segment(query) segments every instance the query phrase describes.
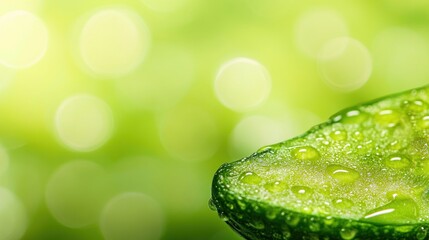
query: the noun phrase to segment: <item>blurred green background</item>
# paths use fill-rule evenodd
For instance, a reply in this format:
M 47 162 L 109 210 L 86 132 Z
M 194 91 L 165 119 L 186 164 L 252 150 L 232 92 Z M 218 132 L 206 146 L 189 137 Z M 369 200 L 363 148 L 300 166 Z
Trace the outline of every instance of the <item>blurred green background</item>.
M 229 240 L 240 239 L 208 207 L 212 176 L 221 163 L 236 160 L 253 152 L 262 146 L 284 140 L 302 133 L 342 108 L 391 93 L 425 85 L 429 76 L 429 2 L 424 0 L 336 1 L 248 0 L 0 0 L 0 240 L 7 239 L 174 239 Z

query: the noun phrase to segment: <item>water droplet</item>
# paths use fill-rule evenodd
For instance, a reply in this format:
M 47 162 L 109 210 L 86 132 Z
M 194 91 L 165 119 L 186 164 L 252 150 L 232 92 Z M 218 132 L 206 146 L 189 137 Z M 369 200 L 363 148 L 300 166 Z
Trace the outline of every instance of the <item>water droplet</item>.
M 425 116 L 418 121 L 417 124 L 420 128 L 429 128 L 429 115 L 427 115 Z
M 291 232 L 288 226 L 286 225 L 282 225 L 283 234 L 281 235 L 283 235 L 283 239 L 288 240 L 286 239 L 290 239 L 291 235 Z
M 428 107 L 426 103 L 420 100 L 408 101 L 407 99 L 405 102 L 404 100 L 401 106 L 408 112 L 413 113 L 419 113 L 425 110 L 426 109 L 428 109 Z
M 335 130 L 330 133 L 330 137 L 334 140 L 339 141 L 343 141 L 347 139 L 347 132 L 343 130 Z
M 314 190 L 310 188 L 305 186 L 292 186 L 291 189 L 294 194 L 299 198 L 303 200 L 309 199 L 313 194 Z
M 210 209 L 210 210 L 215 211 L 217 211 L 217 209 L 212 198 L 210 198 L 208 204 L 208 205 Z
M 375 121 L 380 125 L 384 127 L 388 127 L 389 128 L 394 127 L 398 125 L 401 119 L 401 114 L 398 112 L 394 110 L 388 109 L 378 112 L 375 116 Z
M 356 237 L 357 231 L 358 230 L 351 228 L 342 228 L 340 231 L 340 235 L 342 239 L 346 240 L 350 240 L 354 239 L 355 235 Z
M 320 224 L 318 223 L 310 223 L 309 227 L 310 231 L 315 232 L 321 231 L 320 230 Z
M 392 155 L 385 159 L 385 165 L 391 168 L 397 169 L 401 169 L 409 166 L 410 165 L 410 161 L 407 157 L 399 155 Z
M 250 208 L 253 209 L 254 212 L 257 213 L 261 213 L 262 209 L 258 204 L 253 203 L 253 204 L 250 205 Z
M 289 214 L 286 218 L 286 222 L 289 226 L 293 227 L 297 226 L 300 221 L 300 217 L 294 214 Z
M 310 207 L 306 206 L 304 206 L 301 210 L 302 213 L 306 214 L 310 214 L 312 211 L 312 209 Z
M 417 240 L 422 240 L 426 238 L 428 230 L 427 228 L 422 226 L 423 227 L 421 227 L 417 230 L 416 237 Z
M 266 146 L 262 147 L 257 150 L 257 153 L 268 152 L 273 152 L 274 148 L 275 149 L 274 147 L 270 145 L 271 146 Z
M 279 210 L 274 209 L 270 209 L 266 211 L 266 217 L 271 220 L 275 219 L 277 217 L 278 211 Z
M 320 134 L 316 134 L 315 138 L 317 141 L 321 141 L 325 140 L 325 135 L 323 134 L 318 133 Z
M 364 139 L 364 137 L 363 133 L 359 131 L 355 131 L 355 133 L 354 131 L 352 135 L 353 137 L 353 138 L 360 141 Z
M 230 194 L 227 194 L 225 199 L 229 201 L 234 201 L 235 199 L 234 195 Z M 228 188 L 228 185 L 227 186 Z
M 395 227 L 395 231 L 402 233 L 407 233 L 413 231 L 413 230 L 415 226 L 409 225 L 405 225 L 401 226 L 397 226 Z
M 332 225 L 334 222 L 334 218 L 331 216 L 327 216 L 324 220 L 324 224 L 327 225 Z
M 291 153 L 292 157 L 299 160 L 317 160 L 320 158 L 320 154 L 318 151 L 318 150 L 311 146 L 301 146 L 303 147 L 298 147 L 293 149 Z
M 348 111 L 346 114 L 346 116 L 350 118 L 353 117 L 359 116 L 361 113 L 359 110 L 350 110 L 352 111 Z
M 398 140 L 395 140 L 389 144 L 389 148 L 393 150 L 397 150 L 401 149 L 402 145 L 401 144 Z
M 391 201 L 392 200 L 396 199 L 397 198 L 406 198 L 407 196 L 407 194 L 400 190 L 396 190 L 394 191 L 390 191 L 386 192 L 386 198 Z
M 275 193 L 280 192 L 286 190 L 286 184 L 280 181 L 276 181 L 274 182 L 268 183 L 264 185 L 265 189 L 272 193 Z
M 355 170 L 351 168 L 346 167 L 339 165 L 329 165 L 327 168 L 327 172 L 330 176 L 338 181 L 338 182 L 343 183 L 351 183 L 355 181 L 360 177 L 359 173 Z
M 258 220 L 254 220 L 249 224 L 252 226 L 256 229 L 259 230 L 261 230 L 265 228 L 265 226 L 263 222 Z
M 282 234 L 278 233 L 274 233 L 273 232 L 272 237 L 274 240 L 279 240 L 283 239 L 282 236 Z
M 365 145 L 367 149 L 373 149 L 375 144 L 373 140 L 367 140 L 369 141 L 365 141 L 364 144 Z
M 368 119 L 368 114 L 360 111 L 358 110 L 349 110 L 345 115 L 345 116 L 341 122 L 347 124 L 359 124 L 363 122 L 367 119 Z
M 320 231 L 321 225 L 320 227 L 320 223 L 316 222 L 318 221 L 316 220 L 312 218 L 313 219 L 310 219 L 309 227 L 310 231 L 315 232 L 316 232 Z
M 362 220 L 373 223 L 386 224 L 410 224 L 414 223 L 418 221 L 419 213 L 419 209 L 417 203 L 413 199 L 409 198 L 401 197 L 397 197 L 387 204 L 383 206 L 374 209 L 366 213 Z
M 330 213 L 331 213 L 331 207 L 327 205 L 323 205 L 323 204 L 313 208 L 313 211 L 320 213 L 320 215 L 326 215 Z M 327 197 L 325 194 L 324 197 Z M 324 203 L 327 204 L 327 202 Z
M 246 172 L 242 174 L 241 174 L 239 178 L 239 180 L 243 183 L 251 185 L 256 185 L 261 183 L 262 179 L 262 178 L 257 175 L 256 173 L 250 172 Z
M 340 122 L 342 119 L 343 118 L 342 115 L 335 115 L 331 117 L 332 121 L 335 122 Z
M 219 217 L 220 217 L 222 221 L 227 222 L 225 221 L 229 221 L 229 218 L 225 213 L 221 212 L 220 214 L 219 212 Z
M 247 206 L 248 205 L 244 202 L 240 200 L 239 201 L 238 199 L 237 204 L 241 210 L 245 210 Z
M 350 200 L 346 198 L 338 198 L 333 200 L 333 206 L 338 209 L 342 210 L 346 210 L 349 209 L 354 206 L 353 202 Z

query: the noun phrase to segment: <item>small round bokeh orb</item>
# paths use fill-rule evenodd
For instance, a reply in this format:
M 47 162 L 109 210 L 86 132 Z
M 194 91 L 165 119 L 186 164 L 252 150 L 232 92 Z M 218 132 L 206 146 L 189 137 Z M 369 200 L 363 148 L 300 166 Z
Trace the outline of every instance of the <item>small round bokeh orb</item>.
M 1 64 L 9 68 L 17 69 L 28 68 L 40 61 L 45 54 L 48 47 L 48 31 L 46 26 L 40 18 L 29 12 L 21 10 L 15 10 L 17 11 L 12 11 L 5 14 L 0 17 L 0 64 Z
M 58 138 L 65 146 L 75 151 L 85 152 L 92 151 L 100 147 L 109 139 L 112 134 L 114 126 L 112 112 L 109 106 L 103 101 L 95 96 L 82 94 L 83 95 L 76 95 L 68 98 L 62 102 L 55 115 L 55 131 Z
M 372 58 L 367 48 L 363 44 L 356 40 L 348 37 L 343 37 L 339 38 L 336 38 L 328 42 L 324 47 L 318 57 L 318 65 L 323 79 L 326 83 L 328 85 L 334 89 L 340 91 L 353 91 L 362 87 L 370 78 L 372 71 Z
M 246 58 L 239 57 L 231 60 L 222 65 L 217 74 L 214 84 L 215 93 L 219 101 L 225 106 L 235 111 L 241 112 L 251 110 L 261 105 L 268 97 L 271 91 L 271 78 L 266 68 L 261 64 L 255 60 Z
M 148 28 L 141 17 L 137 14 L 128 10 L 111 8 L 100 10 L 93 14 L 84 25 L 79 37 L 79 46 L 80 54 L 84 63 L 93 73 L 106 77 L 119 77 L 128 74 L 138 67 L 143 60 L 150 45 L 150 36 Z

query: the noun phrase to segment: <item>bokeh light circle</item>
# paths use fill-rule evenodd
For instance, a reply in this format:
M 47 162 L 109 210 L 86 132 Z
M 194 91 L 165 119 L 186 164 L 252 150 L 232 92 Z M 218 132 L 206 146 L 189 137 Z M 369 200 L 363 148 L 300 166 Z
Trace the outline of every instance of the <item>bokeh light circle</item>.
M 17 11 L 12 11 L 5 14 L 0 17 L 0 63 L 7 67 L 15 69 L 27 68 L 39 62 L 43 56 L 44 56 L 48 46 L 48 30 L 44 23 L 35 15 L 29 12 L 21 10 L 15 10 Z
M 252 59 L 239 57 L 231 60 L 221 66 L 215 79 L 214 86 L 215 92 L 217 97 L 222 104 L 231 109 L 237 111 L 245 111 L 253 109 L 262 104 L 268 97 L 271 91 L 271 79 L 269 74 L 265 67 L 258 62 Z
M 367 48 L 360 42 L 354 39 L 346 37 L 333 39 L 326 44 L 322 50 L 318 58 L 318 64 L 324 81 L 331 87 L 340 91 L 351 91 L 356 90 L 363 86 L 368 81 L 372 71 L 372 58 Z
M 63 101 L 56 113 L 55 120 L 55 131 L 60 141 L 69 148 L 76 151 L 92 151 L 103 145 L 110 137 L 113 131 L 113 118 L 111 109 L 104 101 L 94 96 L 81 94 L 70 97 Z
M 7 189 L 0 187 L 0 227 L 1 225 L 0 238 L 2 240 L 16 240 L 21 239 L 25 232 L 27 228 L 27 217 L 26 212 L 20 200 L 12 192 Z
M 93 14 L 85 24 L 80 35 L 79 43 L 80 53 L 84 62 L 89 69 L 96 74 L 109 77 L 117 77 L 122 76 L 134 70 L 141 63 L 145 56 L 150 44 L 150 40 L 149 31 L 146 25 L 139 15 L 130 11 L 119 9 L 104 9 Z
M 160 122 L 160 138 L 163 145 L 168 152 L 177 159 L 188 162 L 193 162 L 206 160 L 212 156 L 218 148 L 219 142 L 218 128 L 217 123 L 212 115 L 208 112 L 202 109 L 194 107 L 181 107 L 166 113 Z
M 316 58 L 323 47 L 328 41 L 334 38 L 346 36 L 348 35 L 348 28 L 346 23 L 342 17 L 336 12 L 330 9 L 314 9 L 307 12 L 305 12 L 298 20 L 295 27 L 295 40 L 298 47 L 303 53 L 312 58 Z
M 103 205 L 104 198 L 106 195 L 104 191 L 105 177 L 103 169 L 98 165 L 92 162 L 79 160 L 66 163 L 58 168 L 53 174 L 48 182 L 45 193 L 46 203 L 49 210 L 56 220 L 65 226 L 72 228 L 81 228 L 97 222 L 99 216 Z
M 104 208 L 100 220 L 100 228 L 103 235 L 106 240 L 120 240 L 124 239 L 131 240 L 156 240 L 161 238 L 163 227 L 163 215 L 162 210 L 156 201 L 144 194 L 140 193 L 129 192 L 117 196 L 110 200 Z

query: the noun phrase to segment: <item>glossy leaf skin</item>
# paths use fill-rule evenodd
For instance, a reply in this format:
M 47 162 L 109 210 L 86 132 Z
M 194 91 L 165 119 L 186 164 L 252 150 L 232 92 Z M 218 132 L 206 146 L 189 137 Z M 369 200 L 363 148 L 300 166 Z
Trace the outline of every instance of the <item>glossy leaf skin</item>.
M 314 127 L 302 135 L 280 143 L 262 148 L 250 156 L 235 162 L 222 165 L 214 176 L 212 188 L 212 204 L 224 221 L 243 237 L 250 240 L 277 239 L 337 239 L 341 240 L 354 239 L 429 239 L 429 87 L 423 87 L 379 99 L 341 111 L 324 123 Z

